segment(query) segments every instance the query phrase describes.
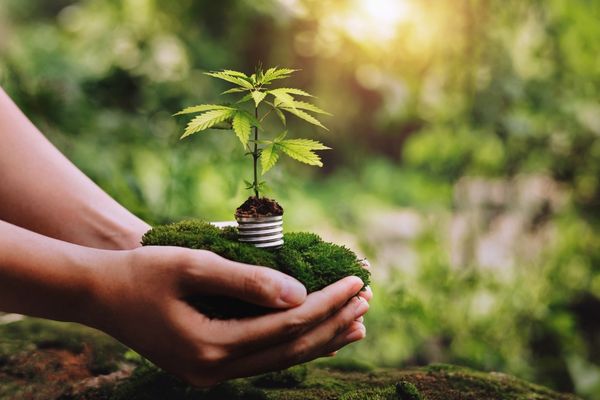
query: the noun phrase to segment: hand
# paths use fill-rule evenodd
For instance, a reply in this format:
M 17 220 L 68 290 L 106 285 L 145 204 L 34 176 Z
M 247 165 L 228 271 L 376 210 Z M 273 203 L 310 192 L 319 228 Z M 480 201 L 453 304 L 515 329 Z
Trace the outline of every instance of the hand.
M 363 284 L 358 277 L 349 277 L 307 296 L 304 287 L 291 277 L 272 269 L 232 262 L 210 252 L 165 246 L 161 247 L 146 247 L 124 252 L 109 252 L 114 259 L 100 266 L 94 287 L 89 321 L 83 322 L 103 330 L 137 351 L 159 366 L 197 386 L 209 386 L 224 380 L 285 368 L 333 353 L 342 347 L 365 336 L 364 326 L 359 322 L 368 309 L 368 303 L 363 297 L 371 298 L 367 291 L 356 297 Z M 193 294 L 234 296 L 246 301 L 282 310 L 268 315 L 237 320 L 217 320 L 208 318 L 182 300 Z

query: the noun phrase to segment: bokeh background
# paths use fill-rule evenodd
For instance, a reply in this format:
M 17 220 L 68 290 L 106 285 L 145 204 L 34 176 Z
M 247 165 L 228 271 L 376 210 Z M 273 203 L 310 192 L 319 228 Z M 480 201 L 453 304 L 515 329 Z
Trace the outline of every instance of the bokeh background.
M 335 114 L 323 120 L 331 131 L 324 134 L 303 123 L 290 124 L 290 136 L 316 137 L 334 149 L 324 153 L 324 168 L 305 167 L 287 159 L 266 175 L 270 194 L 286 208 L 286 230 L 312 230 L 371 259 L 376 297 L 367 318 L 368 339 L 341 352 L 339 357 L 384 366 L 405 366 L 445 362 L 504 372 L 592 399 L 600 399 L 600 0 L 285 0 L 221 1 L 199 0 L 1 0 L 0 5 L 0 84 L 55 145 L 111 195 L 152 224 L 194 217 L 212 220 L 231 220 L 233 211 L 248 195 L 242 180 L 251 176 L 251 163 L 232 134 L 214 130 L 178 141 L 186 121 L 170 115 L 187 105 L 217 101 L 228 85 L 202 75 L 204 71 L 228 68 L 251 72 L 258 63 L 302 69 L 284 85 L 297 86 L 318 95 L 317 104 Z

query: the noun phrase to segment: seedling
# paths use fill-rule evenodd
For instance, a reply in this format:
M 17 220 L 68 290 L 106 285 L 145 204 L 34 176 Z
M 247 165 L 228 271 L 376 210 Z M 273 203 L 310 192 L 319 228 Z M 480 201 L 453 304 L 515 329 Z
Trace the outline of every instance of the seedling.
M 304 100 L 298 100 L 296 96 L 307 98 L 314 97 L 302 89 L 285 87 L 271 88 L 273 81 L 287 78 L 298 70 L 285 68 L 270 68 L 264 71 L 259 67 L 250 77 L 241 72 L 230 70 L 206 73 L 208 76 L 226 81 L 236 86 L 222 93 L 222 95 L 239 95 L 237 101 L 226 104 L 202 104 L 185 108 L 174 115 L 201 113 L 189 121 L 181 139 L 208 129 L 230 129 L 235 133 L 248 155 L 252 155 L 253 167 L 253 181 L 246 181 L 246 189 L 253 190 L 255 198 L 259 199 L 265 182 L 259 180 L 258 165 L 260 160 L 261 176 L 274 167 L 282 153 L 296 160 L 309 165 L 322 166 L 321 158 L 315 151 L 330 148 L 317 141 L 309 139 L 288 139 L 286 115 L 290 114 L 316 126 L 327 129 L 313 114 L 331 115 L 316 106 Z M 273 136 L 264 130 L 263 123 L 270 114 L 277 116 L 282 126 L 282 130 Z M 264 139 L 270 135 L 273 139 Z

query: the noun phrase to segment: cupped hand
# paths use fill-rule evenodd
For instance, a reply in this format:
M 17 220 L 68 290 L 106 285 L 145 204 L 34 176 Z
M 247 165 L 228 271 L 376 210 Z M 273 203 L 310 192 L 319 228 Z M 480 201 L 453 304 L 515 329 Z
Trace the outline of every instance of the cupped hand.
M 87 323 L 110 334 L 164 369 L 197 386 L 209 386 L 228 379 L 252 375 L 285 368 L 333 353 L 347 344 L 364 338 L 366 332 L 361 317 L 368 311 L 369 290 L 356 296 L 364 284 L 358 277 L 348 277 L 307 296 L 304 286 L 289 276 L 269 268 L 233 262 L 207 251 L 162 246 L 156 247 L 149 246 L 130 251 L 114 252 L 109 261 L 99 267 Z M 226 320 L 209 319 L 184 301 L 191 295 L 223 295 L 281 310 L 264 316 Z

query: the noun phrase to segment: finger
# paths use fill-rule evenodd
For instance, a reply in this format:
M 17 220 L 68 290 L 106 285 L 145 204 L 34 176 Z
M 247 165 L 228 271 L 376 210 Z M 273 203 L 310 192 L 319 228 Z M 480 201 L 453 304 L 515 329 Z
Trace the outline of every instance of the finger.
M 343 279 L 319 291 L 311 293 L 303 304 L 295 308 L 262 316 L 238 320 L 213 320 L 211 326 L 213 335 L 220 344 L 239 350 L 250 348 L 271 347 L 275 344 L 290 340 L 304 333 L 334 314 L 348 303 L 349 299 L 355 298 L 359 299 L 355 295 L 363 284 L 360 278 L 352 276 Z M 361 310 L 357 309 L 353 319 L 362 315 Z M 356 309 L 359 304 L 353 303 Z
M 333 352 L 337 353 L 341 348 L 351 343 L 364 339 L 366 336 L 366 328 L 363 324 L 358 322 L 354 322 L 341 334 L 338 335 L 334 338 L 326 345 L 325 349 L 326 353 L 325 356 L 327 356 Z
M 369 285 L 363 290 L 361 290 L 358 295 L 362 297 L 366 300 L 369 301 L 372 299 L 373 295 L 373 293 Z
M 199 292 L 205 295 L 224 295 L 238 298 L 245 301 L 267 307 L 276 308 L 287 308 L 296 306 L 305 301 L 307 295 L 305 287 L 298 281 L 290 276 L 270 268 L 245 264 L 228 260 L 211 252 L 198 250 L 193 252 L 187 261 L 190 265 L 186 270 L 184 286 L 188 295 Z
M 354 320 L 357 322 L 363 323 L 364 322 L 364 318 L 365 317 L 361 316 L 358 318 Z
M 306 362 L 319 357 L 324 354 L 333 352 L 347 344 L 360 339 L 359 334 L 353 332 L 342 336 L 339 340 L 331 341 L 338 336 L 345 332 L 350 324 L 362 324 L 355 322 L 357 310 L 364 314 L 368 309 L 368 302 L 355 296 L 348 304 L 333 316 L 303 335 L 291 341 L 283 343 L 277 346 L 242 357 L 227 365 L 227 371 L 221 371 L 225 379 L 234 378 L 287 368 L 293 365 Z

